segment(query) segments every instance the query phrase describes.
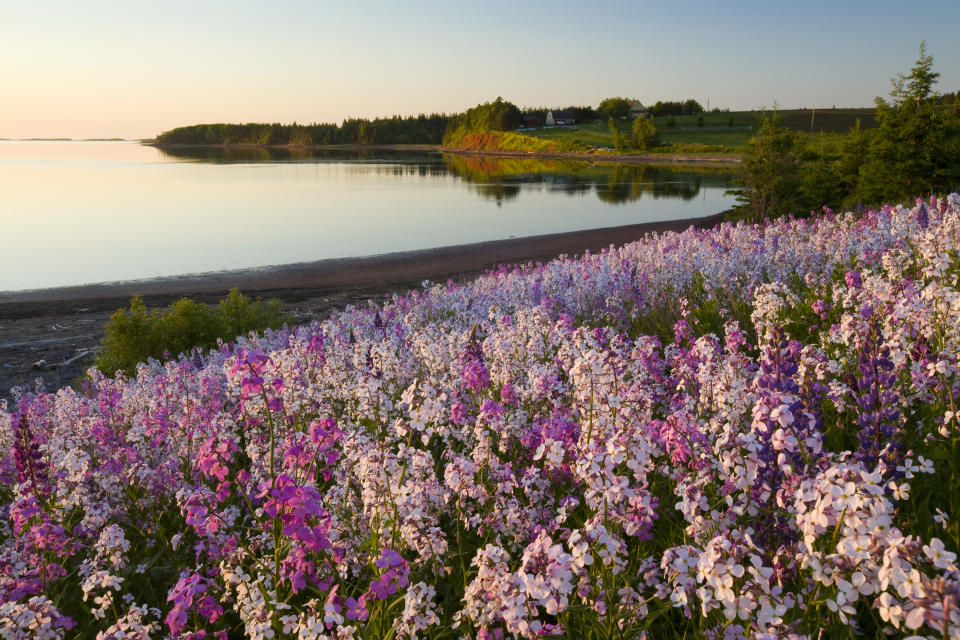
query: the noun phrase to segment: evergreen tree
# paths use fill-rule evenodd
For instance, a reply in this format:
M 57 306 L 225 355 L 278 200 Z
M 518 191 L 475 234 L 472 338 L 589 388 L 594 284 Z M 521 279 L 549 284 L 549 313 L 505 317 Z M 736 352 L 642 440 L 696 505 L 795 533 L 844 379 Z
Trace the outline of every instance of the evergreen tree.
M 863 202 L 858 186 L 860 170 L 868 151 L 868 137 L 861 127 L 861 122 L 858 117 L 854 126 L 842 141 L 838 158 L 836 162 L 836 174 L 839 192 L 842 194 L 840 202 L 836 203 L 845 207 L 853 207 Z
M 906 97 L 920 107 L 922 103 L 933 96 L 933 87 L 937 82 L 940 74 L 933 71 L 933 57 L 926 54 L 926 42 L 922 41 L 920 46 L 919 57 L 909 76 L 905 77 L 898 73 L 898 78 L 906 84 Z
M 837 206 L 844 197 L 844 193 L 839 184 L 839 173 L 838 154 L 833 146 L 826 143 L 821 135 L 817 141 L 811 140 L 798 147 L 801 159 L 799 192 L 796 204 L 797 213 L 818 209 L 824 205 Z
M 876 119 L 878 124 L 868 148 L 867 160 L 860 169 L 857 191 L 864 200 L 877 204 L 885 200 L 895 200 L 955 189 L 960 181 L 960 111 L 954 108 L 941 106 L 932 91 L 939 74 L 932 71 L 933 57 L 927 54 L 925 43 L 920 46 L 920 56 L 908 76 L 899 75 L 893 81 L 892 104 L 878 97 Z

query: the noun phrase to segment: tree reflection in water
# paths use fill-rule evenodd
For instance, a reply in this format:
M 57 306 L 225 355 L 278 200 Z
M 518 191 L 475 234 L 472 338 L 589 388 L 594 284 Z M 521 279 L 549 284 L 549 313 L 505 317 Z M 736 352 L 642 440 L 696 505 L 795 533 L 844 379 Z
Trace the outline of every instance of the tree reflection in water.
M 476 193 L 500 206 L 518 198 L 525 188 L 538 188 L 575 197 L 584 197 L 593 192 L 603 203 L 618 204 L 634 202 L 646 195 L 655 199 L 674 198 L 688 201 L 696 198 L 704 187 L 729 188 L 736 174 L 726 169 L 690 167 L 679 169 L 672 167 L 559 159 L 508 158 L 476 155 L 445 154 L 414 151 L 371 149 L 320 149 L 304 147 L 196 146 L 196 147 L 161 148 L 162 154 L 169 159 L 223 164 L 292 162 L 343 163 L 350 165 L 349 173 L 403 177 L 440 178 L 451 176 L 470 184 Z
M 583 196 L 592 192 L 603 202 L 617 204 L 637 201 L 646 193 L 654 198 L 675 198 L 690 200 L 698 196 L 702 187 L 728 188 L 734 175 L 728 171 L 687 169 L 679 170 L 666 167 L 631 164 L 595 163 L 572 160 L 509 158 L 478 156 L 444 155 L 444 162 L 450 172 L 473 184 L 480 195 L 496 200 L 498 204 L 518 196 L 524 186 L 537 185 L 552 192 L 564 193 L 571 196 Z

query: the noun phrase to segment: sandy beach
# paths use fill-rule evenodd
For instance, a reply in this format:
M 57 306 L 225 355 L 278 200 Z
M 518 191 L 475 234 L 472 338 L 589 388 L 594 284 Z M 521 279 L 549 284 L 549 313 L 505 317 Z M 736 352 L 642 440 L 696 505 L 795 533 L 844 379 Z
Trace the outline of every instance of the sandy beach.
M 702 218 L 668 221 L 510 239 L 364 257 L 335 259 L 243 270 L 13 292 L 0 292 L 0 398 L 10 398 L 11 386 L 31 385 L 41 377 L 48 390 L 74 382 L 92 362 L 104 331 L 104 324 L 117 309 L 127 306 L 132 295 L 141 294 L 148 306 L 164 306 L 184 296 L 206 302 L 215 302 L 236 286 L 247 296 L 280 299 L 286 312 L 299 324 L 326 317 L 332 310 L 371 299 L 377 301 L 421 286 L 423 281 L 444 282 L 450 279 L 463 283 L 498 265 L 552 259 L 562 254 L 573 255 L 631 242 L 650 232 L 677 231 L 693 226 L 710 228 L 723 220 L 724 213 Z

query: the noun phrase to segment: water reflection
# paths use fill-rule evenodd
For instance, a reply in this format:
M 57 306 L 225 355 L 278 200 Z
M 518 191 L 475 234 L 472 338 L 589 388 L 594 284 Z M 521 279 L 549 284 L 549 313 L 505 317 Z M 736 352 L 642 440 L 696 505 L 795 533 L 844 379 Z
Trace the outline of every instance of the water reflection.
M 206 162 L 220 164 L 235 164 L 265 162 L 348 162 L 384 164 L 393 163 L 416 164 L 440 164 L 440 154 L 417 151 L 399 150 L 368 149 L 361 147 L 346 149 L 321 149 L 306 147 L 264 147 L 239 145 L 237 146 L 210 146 L 156 147 L 163 157 L 172 160 Z
M 6 142 L 0 142 L 0 222 L 6 237 L 17 238 L 0 252 L 0 291 L 226 270 L 354 256 L 361 256 L 710 215 L 728 208 L 732 201 L 724 192 L 730 175 L 637 166 L 596 165 L 579 161 L 481 157 L 364 149 L 354 152 L 303 149 L 215 148 L 158 149 L 130 142 Z
M 341 150 L 298 148 L 227 147 L 185 147 L 159 149 L 165 158 L 222 164 L 272 162 L 347 163 L 347 174 L 422 178 L 451 176 L 468 183 L 477 194 L 500 205 L 517 199 L 525 189 L 540 189 L 573 197 L 582 197 L 593 193 L 602 203 L 617 204 L 634 202 L 646 195 L 654 199 L 667 198 L 689 201 L 699 196 L 702 188 L 728 189 L 735 174 L 713 168 L 683 168 L 630 164 L 594 163 L 576 160 L 554 159 L 511 158 L 378 149 Z
M 518 196 L 521 185 L 537 184 L 551 192 L 577 196 L 594 192 L 601 201 L 613 204 L 632 202 L 647 194 L 655 198 L 675 198 L 691 200 L 699 195 L 702 187 L 709 186 L 728 188 L 732 175 L 727 172 L 683 170 L 648 165 L 593 163 L 571 160 L 552 160 L 444 155 L 444 161 L 451 172 L 469 182 L 483 186 L 477 191 L 498 201 Z

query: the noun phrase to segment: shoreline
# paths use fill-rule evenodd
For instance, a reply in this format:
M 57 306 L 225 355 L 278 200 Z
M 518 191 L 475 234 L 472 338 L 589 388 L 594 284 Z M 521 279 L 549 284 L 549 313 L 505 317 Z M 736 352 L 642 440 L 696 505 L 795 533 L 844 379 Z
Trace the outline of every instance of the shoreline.
M 713 166 L 726 168 L 740 165 L 741 161 L 739 156 L 716 154 L 681 154 L 665 153 L 631 154 L 617 155 L 601 153 L 546 152 L 470 149 L 423 144 L 384 144 L 292 145 L 288 144 L 276 145 L 249 143 L 190 144 L 180 143 L 158 143 L 142 140 L 141 144 L 161 149 L 214 148 L 227 149 L 270 149 L 332 151 L 401 151 L 432 152 L 459 155 L 473 155 L 493 157 L 541 159 L 564 159 L 609 164 L 688 165 Z
M 41 377 L 49 390 L 72 383 L 92 364 L 108 319 L 118 309 L 127 307 L 132 296 L 139 293 L 149 307 L 166 306 L 184 296 L 206 303 L 216 302 L 235 286 L 247 297 L 278 298 L 297 325 L 325 318 L 334 310 L 372 300 L 378 302 L 420 287 L 424 280 L 442 284 L 450 279 L 463 284 L 501 264 L 521 264 L 583 254 L 635 241 L 648 234 L 715 226 L 725 219 L 726 211 L 711 216 L 533 236 L 362 257 L 329 259 L 302 263 L 130 281 L 80 285 L 0 293 L 0 402 L 10 398 L 10 386 L 29 384 Z
M 323 259 L 314 261 L 142 279 L 73 285 L 14 291 L 0 291 L 0 319 L 29 316 L 33 305 L 41 305 L 46 309 L 61 307 L 64 311 L 81 304 L 99 307 L 121 301 L 125 304 L 138 292 L 145 300 L 171 296 L 224 294 L 235 286 L 246 294 L 286 292 L 291 299 L 299 298 L 297 293 L 348 287 L 413 283 L 418 286 L 423 279 L 438 281 L 440 277 L 476 274 L 500 264 L 552 259 L 562 254 L 574 255 L 629 243 L 649 233 L 683 230 L 691 226 L 700 227 L 713 226 L 723 221 L 727 211 L 707 216 L 503 239 L 365 256 Z

